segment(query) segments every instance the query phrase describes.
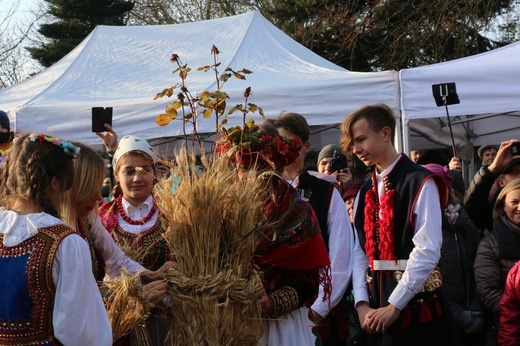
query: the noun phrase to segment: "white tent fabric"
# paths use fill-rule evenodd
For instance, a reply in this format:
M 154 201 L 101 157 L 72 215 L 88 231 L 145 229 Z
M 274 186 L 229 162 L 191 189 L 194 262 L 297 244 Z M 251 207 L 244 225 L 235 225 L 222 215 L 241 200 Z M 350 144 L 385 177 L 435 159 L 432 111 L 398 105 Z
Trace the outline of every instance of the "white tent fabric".
M 53 66 L 28 80 L 0 91 L 0 109 L 7 111 L 17 131 L 47 133 L 64 138 L 94 144 L 101 142 L 91 131 L 91 106 L 114 107 L 113 125 L 119 135 L 134 134 L 150 139 L 182 135 L 181 121 L 177 120 L 164 127 L 159 127 L 155 122 L 156 117 L 174 97 L 153 100 L 156 94 L 180 81 L 178 75 L 171 75 L 176 66 L 168 61 L 173 53 L 178 54 L 183 62 L 193 69 L 186 80 L 189 91 L 217 90 L 214 72 L 196 72 L 197 67 L 213 64 L 211 48 L 214 44 L 220 51 L 221 73 L 228 66 L 235 70 L 248 69 L 254 72 L 244 81 L 232 78 L 222 89 L 229 94 L 228 109 L 244 101 L 242 95 L 246 87 L 252 87 L 253 94 L 248 101 L 262 107 L 267 117 L 273 118 L 283 111 L 295 111 L 305 116 L 310 125 L 339 124 L 349 112 L 365 104 L 386 103 L 399 115 L 399 90 L 398 73 L 394 71 L 371 73 L 350 72 L 320 57 L 290 38 L 255 11 L 245 14 L 214 20 L 174 25 L 119 27 L 99 26 L 74 50 Z M 199 118 L 199 133 L 215 132 L 215 120 Z M 228 126 L 242 124 L 242 117 L 237 112 L 230 116 Z M 256 113 L 250 117 L 261 122 L 260 116 Z
M 462 133 L 468 138 L 468 142 L 459 142 L 460 147 L 473 144 L 477 146 L 488 144 L 498 144 L 502 141 L 514 138 L 520 139 L 520 41 L 507 46 L 484 53 L 460 59 L 432 65 L 401 70 L 400 75 L 401 97 L 401 107 L 403 123 L 409 128 L 414 128 L 414 119 L 437 118 L 444 119 L 446 115 L 445 108 L 436 106 L 432 93 L 432 84 L 455 82 L 460 103 L 448 106 L 451 121 L 458 136 Z M 444 143 L 449 141 L 444 137 Z

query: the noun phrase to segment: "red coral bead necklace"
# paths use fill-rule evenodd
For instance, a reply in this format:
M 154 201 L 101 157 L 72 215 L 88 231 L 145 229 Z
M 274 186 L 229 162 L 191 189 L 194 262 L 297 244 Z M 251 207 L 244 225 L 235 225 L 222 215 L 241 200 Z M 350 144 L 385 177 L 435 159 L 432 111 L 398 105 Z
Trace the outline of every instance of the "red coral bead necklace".
M 156 204 L 154 199 L 153 201 L 153 205 L 149 213 L 144 217 L 138 220 L 134 220 L 132 219 L 126 214 L 122 204 L 122 200 L 123 196 L 121 194 L 116 200 L 117 205 L 119 213 L 123 220 L 124 220 L 130 224 L 135 225 L 142 225 L 144 224 L 152 218 L 157 209 L 157 205 Z

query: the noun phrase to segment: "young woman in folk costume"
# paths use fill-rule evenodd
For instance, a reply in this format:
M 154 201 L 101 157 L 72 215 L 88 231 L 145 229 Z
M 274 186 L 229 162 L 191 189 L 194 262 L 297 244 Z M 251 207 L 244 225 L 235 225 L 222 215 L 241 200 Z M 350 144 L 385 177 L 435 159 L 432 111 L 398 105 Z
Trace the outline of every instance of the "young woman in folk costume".
M 103 302 L 93 275 L 88 247 L 84 240 L 58 218 L 57 208 L 62 202 L 63 193 L 70 188 L 73 182 L 73 159 L 80 149 L 68 142 L 40 134 L 30 134 L 22 137 L 14 144 L 2 173 L 0 188 L 4 206 L 0 210 L 0 270 L 2 277 L 0 284 L 0 345 L 112 345 L 112 333 Z
M 115 175 L 114 200 L 103 205 L 98 211 L 104 226 L 119 247 L 129 256 L 146 268 L 153 271 L 157 270 L 167 262 L 169 250 L 163 234 L 168 227 L 159 212 L 152 193 L 153 184 L 155 179 L 155 154 L 152 148 L 145 139 L 134 136 L 124 136 L 120 141 L 113 157 L 114 177 Z M 151 316 L 147 321 L 148 329 L 154 345 L 162 344 L 167 334 L 169 327 L 168 323 L 162 319 L 158 311 L 153 311 Z M 120 341 L 121 345 L 128 344 L 128 340 Z
M 152 191 L 155 175 L 155 154 L 152 148 L 145 139 L 134 136 L 124 136 L 120 141 L 113 158 L 114 174 L 116 184 L 114 188 L 114 200 L 103 205 L 98 211 L 104 226 L 112 236 L 117 244 L 132 258 L 136 260 L 146 268 L 150 270 L 157 270 L 167 261 L 167 245 L 164 240 L 163 234 L 167 226 L 161 217 L 153 196 Z
M 329 260 L 326 247 L 321 236 L 318 221 L 310 205 L 300 198 L 296 190 L 282 179 L 280 175 L 282 169 L 296 159 L 301 141 L 297 140 L 290 141 L 279 136 L 276 128 L 265 124 L 261 126 L 256 125 L 251 128 L 245 127 L 238 136 L 235 128 L 224 135 L 217 149 L 222 155 L 227 155 L 230 163 L 237 166 L 239 178 L 252 170 L 265 180 L 266 188 L 265 202 L 263 209 L 272 228 L 265 230 L 254 255 L 254 262 L 263 272 L 264 291 L 259 300 L 265 317 L 263 324 L 263 335 L 259 344 L 268 345 L 314 345 L 315 339 L 308 322 L 308 306 L 316 296 L 320 283 L 325 286 L 325 291 L 330 294 Z

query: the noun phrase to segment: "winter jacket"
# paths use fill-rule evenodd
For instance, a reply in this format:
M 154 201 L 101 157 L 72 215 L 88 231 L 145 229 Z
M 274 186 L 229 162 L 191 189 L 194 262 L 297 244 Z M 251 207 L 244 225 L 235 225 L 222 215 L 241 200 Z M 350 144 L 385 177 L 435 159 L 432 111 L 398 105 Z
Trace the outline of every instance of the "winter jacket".
M 483 330 L 484 322 L 482 315 L 483 308 L 477 293 L 474 279 L 473 266 L 480 238 L 477 232 L 477 229 L 463 208 L 456 210 L 457 216 L 453 222 L 448 222 L 447 211 L 443 215 L 443 241 L 441 251 L 441 257 L 438 265 L 443 277 L 443 287 L 454 319 L 463 337 L 467 334 L 477 333 Z M 454 210 L 458 207 L 449 206 Z
M 478 292 L 485 307 L 492 312 L 495 325 L 498 328 L 499 318 L 499 304 L 502 297 L 508 272 L 520 258 L 520 235 L 508 228 L 500 218 L 494 220 L 494 233 L 488 233 L 480 243 L 478 248 L 474 266 L 475 280 Z
M 468 189 L 465 194 L 464 201 L 464 208 L 474 223 L 482 232 L 484 230 L 493 231 L 493 220 L 492 213 L 496 197 L 490 199 L 489 194 L 498 175 L 490 172 L 486 166 L 482 166 L 475 174 Z
M 520 345 L 520 261 L 510 270 L 506 283 L 504 293 L 500 302 L 500 328 L 498 336 L 499 345 L 509 346 Z

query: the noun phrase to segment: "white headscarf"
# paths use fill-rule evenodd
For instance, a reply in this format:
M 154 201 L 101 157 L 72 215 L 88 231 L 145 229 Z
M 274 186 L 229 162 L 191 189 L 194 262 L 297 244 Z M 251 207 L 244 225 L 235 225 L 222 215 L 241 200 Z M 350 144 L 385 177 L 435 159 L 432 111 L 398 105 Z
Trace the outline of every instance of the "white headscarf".
M 155 153 L 153 149 L 145 139 L 137 136 L 129 135 L 122 137 L 115 152 L 113 158 L 113 166 L 116 167 L 118 160 L 125 154 L 131 151 L 140 151 L 150 156 L 154 163 L 156 162 L 156 157 Z

